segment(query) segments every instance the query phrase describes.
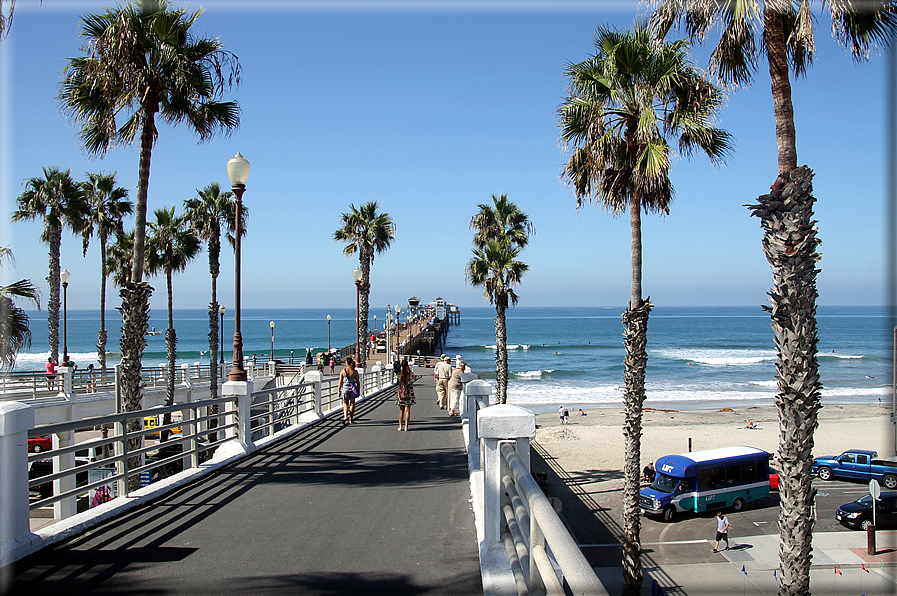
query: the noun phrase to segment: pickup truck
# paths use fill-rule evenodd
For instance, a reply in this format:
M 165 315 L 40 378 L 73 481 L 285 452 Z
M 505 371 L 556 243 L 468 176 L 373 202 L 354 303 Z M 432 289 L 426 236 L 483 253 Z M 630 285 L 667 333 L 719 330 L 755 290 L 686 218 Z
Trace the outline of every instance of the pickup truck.
M 836 457 L 815 457 L 812 469 L 822 481 L 834 478 L 857 479 L 866 481 L 874 479 L 890 490 L 897 488 L 897 461 L 877 460 L 878 452 L 867 450 L 853 449 L 847 451 Z

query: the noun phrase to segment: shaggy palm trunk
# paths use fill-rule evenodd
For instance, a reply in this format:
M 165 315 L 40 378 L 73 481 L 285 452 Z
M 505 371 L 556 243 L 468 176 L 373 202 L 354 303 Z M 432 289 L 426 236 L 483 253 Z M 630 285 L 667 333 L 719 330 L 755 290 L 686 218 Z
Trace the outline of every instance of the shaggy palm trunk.
M 809 576 L 812 554 L 813 505 L 816 491 L 812 487 L 812 453 L 822 385 L 818 374 L 816 308 L 817 291 L 816 282 L 818 254 L 815 249 L 819 243 L 813 218 L 812 171 L 805 166 L 780 174 L 770 194 L 759 197 L 759 204 L 749 206 L 753 215 L 759 217 L 764 231 L 763 248 L 773 272 L 773 290 L 769 292 L 770 305 L 763 307 L 771 316 L 777 355 L 776 364 L 778 393 L 775 398 L 779 418 L 780 510 L 778 523 L 779 533 L 780 576 L 778 594 L 783 595 L 810 594 Z
M 106 367 L 106 350 L 107 334 L 105 326 L 106 285 L 108 274 L 106 255 L 106 237 L 102 233 L 100 237 L 101 261 L 101 294 L 100 298 L 101 302 L 100 315 L 100 330 L 98 334 L 98 345 L 97 343 L 99 371 L 102 378 L 105 379 Z
M 366 364 L 366 360 L 368 351 L 368 325 L 369 303 L 371 255 L 368 251 L 362 251 L 361 256 L 362 284 L 359 293 L 359 314 L 357 334 L 358 342 L 358 352 L 359 358 L 358 367 L 364 369 Z
M 177 339 L 175 330 L 173 326 L 173 299 L 172 276 L 171 270 L 166 271 L 168 298 L 168 327 L 165 334 L 166 338 L 167 362 L 167 393 L 165 405 L 169 406 L 174 404 L 174 397 L 176 370 L 176 349 Z M 171 412 L 163 414 L 163 425 L 171 424 L 172 419 Z M 161 431 L 161 442 L 167 441 L 171 433 L 167 430 Z
M 507 308 L 507 296 L 503 295 L 498 297 L 496 301 L 496 316 L 494 321 L 495 325 L 496 343 L 496 402 L 504 405 L 507 401 L 508 369 L 507 340 L 507 330 L 505 313 Z
M 49 259 L 49 273 L 47 279 L 50 291 L 50 295 L 47 306 L 48 316 L 48 331 L 50 354 L 54 362 L 59 363 L 59 327 L 60 295 L 60 253 L 62 229 L 58 226 L 54 226 L 46 230 L 50 248 Z
M 623 538 L 622 562 L 623 566 L 623 595 L 636 596 L 641 594 L 643 579 L 640 557 L 640 529 L 641 513 L 638 501 L 640 486 L 640 443 L 642 432 L 642 417 L 645 394 L 645 376 L 647 361 L 647 324 L 651 307 L 650 300 L 642 301 L 642 245 L 640 192 L 633 192 L 630 204 L 631 250 L 631 296 L 628 310 L 623 313 L 625 354 L 624 361 L 624 422 L 623 427 L 624 443 Z
M 642 433 L 642 418 L 645 395 L 645 374 L 647 362 L 647 326 L 651 305 L 649 299 L 623 313 L 625 358 L 624 363 L 624 422 L 623 427 L 624 441 L 623 538 L 622 562 L 623 566 L 623 595 L 641 595 L 643 578 L 640 557 L 640 529 L 641 513 L 638 501 L 640 485 L 640 441 Z
M 214 233 L 209 241 L 209 262 L 211 281 L 211 301 L 209 306 L 210 326 L 209 340 L 210 344 L 210 399 L 216 399 L 218 395 L 218 349 L 220 334 L 224 330 L 219 328 L 219 305 L 217 301 L 217 280 L 220 270 L 219 262 L 220 258 L 220 232 L 216 226 Z M 218 405 L 208 406 L 207 414 L 211 416 L 218 414 Z M 218 427 L 218 418 L 211 418 L 208 424 L 210 430 Z M 210 433 L 209 438 L 210 442 L 217 441 L 217 433 Z
M 121 390 L 123 405 L 126 412 L 140 411 L 142 407 L 142 397 L 141 360 L 149 318 L 149 299 L 153 289 L 147 282 L 125 284 L 120 291 L 122 302 L 120 309 L 122 316 L 122 323 L 120 347 L 122 356 L 121 365 Z M 143 429 L 142 416 L 127 420 L 127 432 L 137 432 Z M 128 439 L 128 450 L 133 451 L 142 448 L 142 438 Z M 141 466 L 142 457 L 129 457 L 127 464 L 129 470 Z M 140 483 L 139 476 L 133 476 L 128 479 L 129 490 L 136 490 Z

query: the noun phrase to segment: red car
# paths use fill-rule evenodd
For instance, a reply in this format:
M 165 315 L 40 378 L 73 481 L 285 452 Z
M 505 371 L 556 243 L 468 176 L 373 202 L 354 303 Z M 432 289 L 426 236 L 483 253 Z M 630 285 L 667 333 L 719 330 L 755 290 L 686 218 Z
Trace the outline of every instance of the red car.
M 28 439 L 28 451 L 38 453 L 43 451 L 52 450 L 52 440 L 50 436 L 41 436 Z
M 769 481 L 771 491 L 772 490 L 779 490 L 779 479 L 778 470 L 772 467 L 768 467 Z

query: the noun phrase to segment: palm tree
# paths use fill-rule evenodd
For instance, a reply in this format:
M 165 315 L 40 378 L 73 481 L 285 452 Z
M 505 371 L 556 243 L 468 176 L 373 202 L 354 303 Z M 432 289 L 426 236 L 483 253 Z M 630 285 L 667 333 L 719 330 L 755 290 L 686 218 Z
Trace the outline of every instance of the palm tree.
M 492 194 L 493 205 L 479 204 L 477 213 L 471 218 L 470 227 L 475 231 L 473 243 L 476 250 L 484 251 L 490 241 L 506 242 L 511 248 L 522 249 L 528 244 L 529 235 L 534 233 L 534 228 L 527 216 L 516 204 L 509 202 L 506 193 L 498 197 Z M 509 296 L 501 297 L 507 286 L 501 282 L 495 282 L 489 285 L 493 290 L 486 290 L 484 294 L 496 308 L 495 328 L 496 332 L 496 371 L 497 401 L 502 404 L 507 402 L 508 364 L 505 317 L 505 311 L 508 306 L 508 297 L 513 297 L 514 305 L 518 301 L 512 290 Z M 486 277 L 476 276 L 481 281 L 473 282 L 472 269 L 468 268 L 468 278 L 476 285 L 483 285 L 490 272 L 489 261 L 476 258 L 471 260 L 480 262 L 478 270 Z M 499 258 L 498 263 L 514 259 L 504 251 L 500 251 L 494 255 Z M 503 276 L 502 269 L 498 269 L 494 272 L 499 277 Z M 520 275 L 528 268 L 524 265 Z
M 64 110 L 80 123 L 82 144 L 90 154 L 103 155 L 112 146 L 133 144 L 139 137 L 140 151 L 135 217 L 134 247 L 130 281 L 122 287 L 122 392 L 125 409 L 130 412 L 141 409 L 141 359 L 149 317 L 149 297 L 153 289 L 143 282 L 147 203 L 151 154 L 158 135 L 156 118 L 172 124 L 185 124 L 199 136 L 200 141 L 210 140 L 218 131 L 231 133 L 240 124 L 238 103 L 220 101 L 223 92 L 239 82 L 240 68 L 236 58 L 217 38 L 197 37 L 191 30 L 202 12 L 171 8 L 166 0 L 140 0 L 98 15 L 88 14 L 82 18 L 81 36 L 87 41 L 88 55 L 69 60 L 60 92 Z M 139 428 L 140 419 L 132 419 L 128 426 Z M 139 463 L 135 458 L 129 465 Z
M 116 241 L 108 247 L 107 254 L 107 268 L 109 273 L 112 277 L 113 284 L 120 288 L 130 282 L 133 257 L 134 231 L 126 232 L 122 230 L 116 233 Z
M 182 272 L 190 261 L 197 255 L 200 249 L 200 241 L 184 216 L 175 216 L 175 208 L 167 209 L 154 210 L 155 221 L 147 223 L 150 233 L 146 245 L 146 256 L 147 270 L 150 275 L 165 274 L 167 289 L 168 327 L 165 332 L 168 364 L 166 405 L 172 405 L 174 401 L 176 350 L 177 337 L 173 324 L 173 301 L 172 274 Z M 170 419 L 170 415 L 166 414 L 166 425 Z
M 0 286 L 0 369 L 9 370 L 14 367 L 17 354 L 23 348 L 28 348 L 31 344 L 30 319 L 26 312 L 15 304 L 14 298 L 21 298 L 31 301 L 40 310 L 40 293 L 30 280 L 24 279 L 9 285 Z M 14 264 L 14 257 L 12 251 L 6 247 L 0 247 L 0 266 L 5 261 Z
M 367 337 L 370 283 L 370 270 L 375 254 L 379 254 L 388 249 L 395 236 L 395 224 L 388 213 L 377 214 L 379 204 L 375 201 L 370 201 L 357 208 L 350 203 L 350 211 L 341 215 L 342 226 L 333 233 L 333 240 L 346 243 L 343 253 L 348 257 L 358 253 L 362 278 L 358 284 L 359 298 L 359 313 L 356 340 L 358 347 L 359 360 L 358 367 L 365 368 L 367 352 L 362 339 Z
M 98 361 L 101 373 L 105 376 L 106 366 L 106 348 L 107 335 L 105 323 L 106 284 L 109 273 L 107 265 L 107 246 L 110 235 L 123 232 L 123 217 L 133 212 L 133 204 L 127 199 L 129 190 L 116 186 L 116 173 L 108 174 L 101 173 L 86 173 L 88 180 L 81 184 L 90 207 L 89 223 L 82 232 L 83 240 L 83 252 L 86 254 L 90 238 L 95 231 L 100 242 L 101 272 L 100 321 L 100 330 L 98 334 Z
M 668 175 L 674 141 L 685 156 L 700 148 L 714 163 L 722 160 L 730 148 L 729 134 L 710 125 L 721 105 L 722 95 L 688 59 L 688 44 L 682 41 L 654 43 L 645 23 L 637 23 L 632 31 L 624 32 L 598 27 L 594 42 L 596 52 L 590 59 L 568 66 L 569 94 L 559 109 L 562 143 L 574 146 L 562 175 L 574 189 L 579 207 L 586 200 L 596 200 L 615 217 L 629 210 L 631 234 L 631 293 L 628 308 L 623 314 L 625 357 L 624 367 L 625 441 L 624 468 L 624 531 L 623 564 L 625 594 L 641 594 L 642 576 L 640 557 L 640 512 L 638 503 L 642 406 L 645 398 L 647 325 L 651 301 L 642 297 L 642 258 L 641 211 L 668 213 L 673 191 Z
M 779 519 L 780 545 L 780 594 L 808 593 L 815 492 L 810 475 L 821 388 L 817 361 L 816 284 L 817 240 L 813 211 L 812 172 L 807 166 L 798 167 L 789 66 L 795 76 L 805 75 L 816 53 L 810 0 L 786 2 L 766 0 L 743 0 L 736 4 L 706 0 L 662 0 L 651 19 L 657 37 L 664 37 L 673 25 L 683 22 L 691 39 L 703 41 L 712 29 L 721 28 L 720 40 L 711 55 L 708 69 L 723 81 L 738 87 L 751 83 L 765 54 L 770 76 L 778 153 L 779 174 L 770 194 L 759 197 L 759 204 L 750 207 L 764 229 L 763 248 L 773 271 L 773 290 L 769 293 L 771 305 L 762 307 L 771 314 L 776 347 L 778 393 L 775 398 L 781 431 L 779 448 L 781 493 Z M 867 61 L 871 50 L 878 50 L 893 42 L 897 27 L 897 5 L 893 2 L 863 2 L 847 0 L 819 4 L 830 12 L 833 37 L 848 49 L 855 61 Z
M 521 250 L 506 238 L 489 240 L 473 249 L 474 256 L 468 262 L 466 268 L 466 278 L 473 287 L 482 286 L 484 291 L 484 297 L 495 306 L 496 363 L 497 403 L 504 404 L 507 400 L 507 380 L 508 376 L 506 311 L 509 305 L 516 305 L 519 299 L 513 288 L 520 283 L 524 274 L 530 267 L 517 259 Z
M 211 399 L 215 399 L 217 394 L 219 325 L 218 321 L 217 280 L 220 270 L 221 229 L 228 231 L 228 237 L 232 244 L 235 227 L 236 202 L 231 191 L 222 192 L 218 182 L 212 182 L 201 190 L 197 190 L 197 197 L 184 201 L 185 216 L 197 237 L 208 245 L 209 267 L 211 278 L 211 301 L 209 305 L 209 318 L 210 326 L 209 339 L 211 372 L 210 393 Z M 241 215 L 241 234 L 245 235 L 248 210 L 243 205 Z M 212 406 L 210 414 L 217 414 L 217 406 Z
M 70 169 L 63 171 L 55 167 L 44 167 L 43 171 L 44 177 L 34 177 L 25 182 L 26 190 L 17 199 L 17 208 L 13 213 L 11 218 L 13 222 L 28 220 L 42 219 L 45 227 L 39 239 L 50 247 L 48 280 L 50 291 L 50 297 L 48 303 L 48 319 L 50 356 L 58 363 L 59 335 L 60 282 L 60 253 L 63 228 L 67 227 L 76 233 L 80 233 L 84 227 L 88 213 L 88 208 L 81 186 L 72 179 Z

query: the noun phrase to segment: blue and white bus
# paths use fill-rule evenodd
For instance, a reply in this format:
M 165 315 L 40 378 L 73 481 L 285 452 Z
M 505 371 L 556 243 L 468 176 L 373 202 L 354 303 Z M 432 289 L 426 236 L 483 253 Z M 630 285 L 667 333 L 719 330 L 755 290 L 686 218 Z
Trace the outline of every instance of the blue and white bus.
M 753 447 L 738 446 L 666 456 L 657 460 L 655 479 L 651 486 L 641 489 L 639 500 L 640 507 L 646 515 L 662 515 L 665 521 L 672 521 L 678 512 L 690 511 L 697 512 L 731 507 L 736 511 L 740 511 L 746 503 L 769 496 L 768 452 Z

